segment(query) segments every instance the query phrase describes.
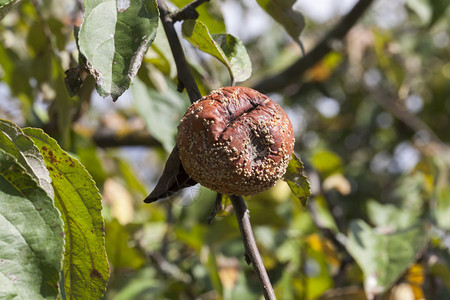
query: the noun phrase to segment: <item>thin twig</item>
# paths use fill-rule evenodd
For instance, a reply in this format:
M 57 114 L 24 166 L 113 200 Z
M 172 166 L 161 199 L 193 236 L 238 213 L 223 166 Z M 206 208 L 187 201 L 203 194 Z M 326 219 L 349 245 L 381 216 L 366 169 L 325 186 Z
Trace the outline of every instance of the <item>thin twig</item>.
M 197 7 L 206 2 L 210 0 L 194 0 L 194 1 L 188 4 L 187 5 L 171 14 L 172 21 L 175 22 L 190 19 L 195 19 L 199 16 L 197 11 L 196 10 Z
M 200 92 L 188 65 L 180 42 L 174 27 L 172 18 L 167 6 L 164 0 L 157 0 L 158 6 L 160 13 L 160 18 L 164 28 L 176 65 L 178 74 L 178 91 L 181 92 L 185 89 L 190 99 L 191 103 L 196 101 L 201 98 Z
M 328 54 L 328 53 L 332 51 L 332 44 L 334 41 L 342 39 L 368 8 L 373 1 L 374 0 L 359 0 L 358 2 L 348 14 L 329 32 L 325 36 L 315 47 L 315 48 L 308 53 L 282 72 L 269 78 L 267 78 L 257 83 L 253 88 L 261 92 L 266 93 L 280 90 L 294 83 L 299 83 L 301 77 L 308 69 L 312 67 Z
M 212 224 L 213 221 L 215 217 L 220 210 L 222 205 L 222 195 L 221 193 L 217 193 L 215 203 L 213 209 L 210 214 L 207 220 L 207 221 L 209 225 Z
M 252 264 L 254 271 L 257 273 L 261 287 L 262 287 L 265 299 L 276 299 L 276 297 L 269 278 L 258 249 L 256 243 L 251 226 L 249 212 L 242 197 L 233 195 L 230 198 L 236 214 L 237 219 L 243 240 L 246 251 L 246 256 Z

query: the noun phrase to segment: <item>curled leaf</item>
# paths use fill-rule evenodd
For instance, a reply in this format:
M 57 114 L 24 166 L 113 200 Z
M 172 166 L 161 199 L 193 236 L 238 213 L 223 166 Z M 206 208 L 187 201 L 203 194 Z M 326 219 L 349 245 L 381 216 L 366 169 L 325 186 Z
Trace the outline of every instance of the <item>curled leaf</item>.
M 223 63 L 227 68 L 230 74 L 232 81 L 241 82 L 249 78 L 251 74 L 251 62 L 244 45 L 238 38 L 228 34 L 219 34 L 211 35 L 207 27 L 201 22 L 197 20 L 187 20 L 183 22 L 182 29 L 183 37 L 200 50 L 213 56 Z
M 179 156 L 179 151 L 177 146 L 175 146 L 170 155 L 165 165 L 162 176 L 160 178 L 156 186 L 149 196 L 145 198 L 144 202 L 149 203 L 168 197 L 178 191 L 184 188 L 193 186 L 198 183 L 189 176 L 185 171 L 182 166 Z
M 292 158 L 285 173 L 284 178 L 291 190 L 294 194 L 301 202 L 303 206 L 306 206 L 308 197 L 311 193 L 311 189 L 309 181 L 304 172 L 304 167 L 302 162 L 300 158 L 293 153 Z

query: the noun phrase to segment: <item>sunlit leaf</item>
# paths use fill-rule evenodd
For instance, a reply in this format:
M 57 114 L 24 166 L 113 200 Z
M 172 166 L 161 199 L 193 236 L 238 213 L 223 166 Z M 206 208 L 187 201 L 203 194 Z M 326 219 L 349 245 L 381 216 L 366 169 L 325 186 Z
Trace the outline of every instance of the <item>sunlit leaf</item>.
M 303 206 L 306 206 L 308 197 L 311 193 L 311 189 L 309 181 L 304 172 L 304 167 L 302 162 L 300 158 L 294 154 L 292 154 L 292 158 L 289 163 L 288 167 L 284 176 L 284 179 L 288 184 L 291 190 L 298 199 L 299 199 Z
M 257 0 L 258 4 L 275 20 L 283 26 L 288 33 L 295 41 L 299 41 L 299 37 L 305 26 L 305 22 L 304 17 L 299 11 L 293 8 L 293 6 L 296 2 L 296 0 Z
M 387 290 L 404 272 L 417 258 L 421 250 L 425 247 L 427 240 L 426 228 L 423 224 L 412 227 L 408 229 L 392 233 L 385 233 L 372 228 L 362 220 L 352 221 L 350 225 L 349 239 L 346 246 L 348 251 L 355 259 L 363 271 L 366 294 L 370 298 Z
M 237 38 L 228 34 L 219 34 L 211 36 L 206 26 L 202 22 L 195 20 L 187 20 L 183 22 L 182 29 L 183 37 L 200 50 L 213 56 L 223 63 L 227 68 L 230 74 L 232 81 L 241 82 L 247 79 L 251 73 L 251 63 L 246 50 L 242 42 Z
M 49 196 L 38 184 L 25 168 L 12 156 L 0 149 L 0 275 L 0 299 L 54 299 L 58 294 L 58 285 L 62 264 L 64 243 L 61 217 L 52 200 Z
M 214 40 L 219 46 L 222 50 L 226 57 L 232 73 L 234 78 L 236 82 L 240 82 L 244 81 L 250 77 L 252 71 L 251 62 L 246 49 L 244 45 L 241 40 L 234 36 L 229 34 L 213 34 L 212 36 Z
M 77 153 L 79 161 L 84 165 L 89 173 L 93 178 L 98 186 L 101 187 L 107 178 L 107 175 L 105 171 L 100 158 L 97 151 L 98 151 L 97 147 L 93 146 L 89 146 L 85 147 L 77 147 Z
M 90 175 L 82 165 L 60 148 L 56 141 L 39 129 L 25 128 L 24 133 L 30 137 L 39 149 L 47 165 L 55 192 L 55 204 L 61 212 L 65 225 L 66 242 L 63 265 L 64 289 L 67 299 L 100 299 L 105 291 L 109 275 L 109 266 L 106 256 L 103 225 L 101 197 L 96 186 Z
M 84 19 L 80 29 L 79 38 L 79 46 L 81 53 L 87 58 L 87 66 L 92 75 L 97 79 L 97 90 L 104 98 L 109 96 L 115 101 L 129 87 L 137 73 L 144 56 L 155 37 L 158 24 L 158 12 L 156 2 L 140 0 L 132 1 L 123 1 L 104 0 L 100 1 L 86 1 Z
M 4 120 L 0 120 L 0 141 L 1 149 L 16 158 L 21 165 L 26 169 L 28 174 L 34 178 L 38 182 L 40 187 L 43 188 L 52 199 L 54 198 L 54 194 L 49 174 L 44 161 L 38 149 L 34 144 L 22 131 L 18 126 L 11 122 Z

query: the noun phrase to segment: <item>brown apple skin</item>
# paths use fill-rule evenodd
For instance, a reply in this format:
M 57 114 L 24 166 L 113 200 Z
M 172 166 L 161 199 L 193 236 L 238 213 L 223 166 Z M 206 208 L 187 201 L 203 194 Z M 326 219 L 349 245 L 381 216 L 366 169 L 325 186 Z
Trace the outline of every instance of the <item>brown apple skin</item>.
M 249 88 L 243 87 L 225 87 L 213 91 L 208 95 L 201 98 L 190 106 L 178 126 L 177 145 L 179 149 L 181 162 L 188 175 L 201 184 L 210 189 L 226 195 L 253 195 L 272 187 L 284 174 L 293 152 L 295 141 L 293 127 L 288 117 L 282 108 L 267 96 Z

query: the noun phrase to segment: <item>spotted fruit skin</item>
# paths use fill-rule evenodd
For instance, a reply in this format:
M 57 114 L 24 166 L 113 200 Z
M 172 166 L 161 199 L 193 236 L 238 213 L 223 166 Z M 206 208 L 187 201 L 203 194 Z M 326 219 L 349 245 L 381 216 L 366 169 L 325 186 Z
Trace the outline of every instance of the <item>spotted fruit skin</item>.
M 217 192 L 227 195 L 241 195 L 245 196 L 259 193 L 271 187 L 284 175 L 294 148 L 294 132 L 289 118 L 281 107 L 265 95 L 247 87 L 226 87 L 213 91 L 191 105 L 182 119 L 178 127 L 177 144 L 179 150 L 181 162 L 188 175 L 201 184 Z

